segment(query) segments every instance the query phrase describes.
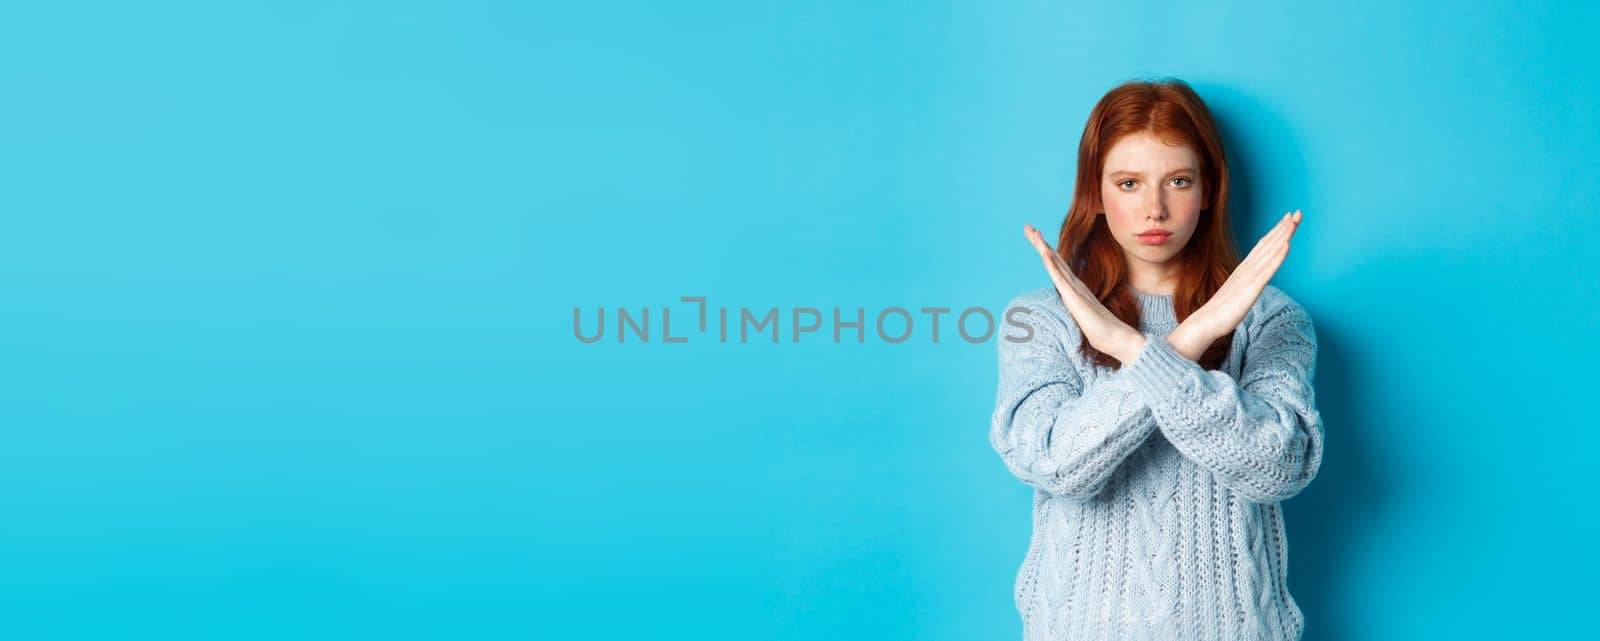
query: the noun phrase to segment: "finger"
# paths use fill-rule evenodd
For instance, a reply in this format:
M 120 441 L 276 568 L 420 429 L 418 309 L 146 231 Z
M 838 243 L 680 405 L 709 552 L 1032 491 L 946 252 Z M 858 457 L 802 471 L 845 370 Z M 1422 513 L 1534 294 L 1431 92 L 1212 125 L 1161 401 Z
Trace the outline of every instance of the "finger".
M 1086 296 L 1086 289 L 1066 265 L 1059 255 L 1050 250 L 1046 255 L 1042 257 L 1046 268 L 1056 288 L 1063 299 L 1063 303 L 1075 317 L 1079 312 L 1082 297 Z
M 1093 313 L 1093 308 L 1104 308 L 1096 296 L 1087 286 L 1064 262 L 1058 262 L 1058 269 L 1071 291 L 1075 295 L 1078 308 L 1074 313 L 1082 312 L 1087 313 Z
M 1055 254 L 1044 240 L 1041 233 L 1036 229 L 1028 226 L 1028 238 L 1031 244 L 1042 254 Z
M 1274 237 L 1283 229 L 1285 224 L 1292 212 L 1284 214 L 1286 215 L 1278 220 L 1276 224 L 1259 238 L 1251 250 L 1252 254 L 1261 248 L 1270 245 L 1273 241 Z
M 1297 224 L 1294 218 L 1295 212 L 1289 212 L 1270 230 L 1265 234 L 1252 249 L 1251 253 L 1252 257 L 1258 252 L 1270 252 L 1277 243 L 1285 241 L 1293 232 Z M 1246 261 L 1256 262 L 1247 257 Z
M 1062 300 L 1063 306 L 1076 318 L 1080 304 L 1079 295 L 1079 290 L 1073 286 L 1072 277 L 1063 273 L 1055 261 L 1047 259 L 1045 261 L 1045 266 L 1054 286 Z
M 1299 210 L 1295 210 L 1288 213 L 1282 223 L 1283 230 L 1282 234 L 1284 237 L 1291 236 L 1298 227 L 1301 218 Z
M 1289 239 L 1297 228 L 1300 212 L 1296 210 L 1288 213 L 1263 237 L 1218 290 L 1213 298 L 1224 299 L 1246 291 L 1252 296 L 1258 295 L 1261 287 L 1271 279 L 1286 257 Z
M 1057 255 L 1057 261 L 1058 270 L 1063 274 L 1065 279 L 1071 284 L 1074 290 L 1087 300 L 1096 298 L 1093 294 L 1082 280 L 1076 276 L 1068 264 Z
M 1064 278 L 1076 285 L 1075 289 L 1082 291 L 1082 284 L 1059 253 L 1053 250 L 1050 253 L 1050 257 L 1055 267 L 1056 271 L 1063 275 Z
M 1056 271 L 1066 275 L 1071 275 L 1071 271 L 1059 254 L 1045 242 L 1037 230 L 1034 230 L 1033 241 L 1034 245 L 1045 259 L 1054 265 Z
M 1081 283 L 1072 272 L 1058 254 L 1051 252 L 1046 261 L 1052 273 L 1062 285 L 1066 286 L 1074 291 L 1081 292 Z
M 1272 253 L 1271 258 L 1267 263 L 1261 274 L 1255 276 L 1252 280 L 1254 284 L 1252 291 L 1265 286 L 1268 283 L 1285 261 L 1290 246 L 1286 243 L 1281 247 Z
M 1270 239 L 1270 242 L 1276 242 L 1283 238 L 1286 234 L 1290 233 L 1294 226 L 1293 211 L 1287 213 L 1278 222 L 1274 227 L 1263 239 Z
M 1270 272 L 1272 268 L 1268 265 L 1285 249 L 1290 237 L 1293 233 L 1294 225 L 1288 223 L 1287 218 L 1285 224 L 1281 229 L 1275 230 L 1270 239 L 1256 252 L 1256 260 L 1250 261 L 1252 270 L 1266 270 Z
M 1058 278 L 1061 264 L 1059 256 L 1046 244 L 1036 230 L 1031 230 L 1030 241 L 1039 253 L 1042 261 L 1047 270 L 1051 273 L 1053 279 Z
M 1271 244 L 1275 250 L 1282 244 L 1289 242 L 1298 228 L 1298 224 L 1291 214 L 1290 218 L 1285 219 L 1281 229 L 1275 231 L 1275 237 Z
M 1041 232 L 1030 225 L 1025 225 L 1025 230 L 1031 243 L 1039 252 L 1054 285 L 1063 299 L 1063 304 L 1074 317 L 1087 312 L 1083 308 L 1084 302 L 1095 298 L 1084 283 L 1074 274 L 1060 255 L 1044 241 Z
M 1263 260 L 1253 272 L 1246 275 L 1244 279 L 1253 295 L 1259 295 L 1259 290 L 1270 281 L 1280 267 L 1284 263 L 1290 247 L 1287 241 L 1276 246 L 1264 256 Z

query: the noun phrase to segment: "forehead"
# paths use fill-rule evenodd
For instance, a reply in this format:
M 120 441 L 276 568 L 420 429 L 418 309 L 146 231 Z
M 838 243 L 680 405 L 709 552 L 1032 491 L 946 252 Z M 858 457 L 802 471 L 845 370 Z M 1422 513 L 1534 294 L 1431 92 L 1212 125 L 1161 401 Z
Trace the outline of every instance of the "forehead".
M 1138 174 L 1153 173 L 1163 173 L 1187 168 L 1193 170 L 1198 169 L 1198 156 L 1191 147 L 1185 144 L 1170 145 L 1146 132 L 1124 136 L 1113 145 L 1106 155 L 1104 173 L 1127 172 Z

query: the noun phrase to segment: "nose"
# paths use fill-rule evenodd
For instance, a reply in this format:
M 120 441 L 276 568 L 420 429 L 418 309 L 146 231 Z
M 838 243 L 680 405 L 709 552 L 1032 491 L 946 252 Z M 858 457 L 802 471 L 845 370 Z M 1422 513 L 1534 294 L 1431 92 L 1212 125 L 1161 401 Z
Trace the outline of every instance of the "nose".
M 1167 212 L 1164 201 L 1164 197 L 1158 193 L 1150 197 L 1150 201 L 1146 204 L 1147 214 L 1147 219 L 1153 221 L 1161 221 L 1167 219 Z

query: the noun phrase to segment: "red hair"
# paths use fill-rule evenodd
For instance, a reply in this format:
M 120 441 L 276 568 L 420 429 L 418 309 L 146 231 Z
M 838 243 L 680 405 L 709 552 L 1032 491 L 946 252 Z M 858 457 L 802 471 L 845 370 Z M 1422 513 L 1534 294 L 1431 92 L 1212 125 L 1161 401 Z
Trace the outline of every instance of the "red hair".
M 1106 154 L 1117 141 L 1131 133 L 1149 132 L 1165 143 L 1188 145 L 1198 157 L 1204 200 L 1195 233 L 1174 260 L 1179 261 L 1179 274 L 1172 305 L 1179 323 L 1206 302 L 1219 289 L 1240 262 L 1228 215 L 1229 172 L 1219 131 L 1207 106 L 1186 83 L 1175 78 L 1156 81 L 1129 81 L 1108 91 L 1091 111 L 1080 141 L 1075 192 L 1055 247 L 1075 273 L 1107 309 L 1134 328 L 1140 327 L 1141 308 L 1129 280 L 1123 249 L 1111 235 L 1101 208 L 1102 175 Z M 1207 369 L 1218 369 L 1232 344 L 1231 334 L 1215 341 L 1202 355 L 1198 364 Z M 1122 362 L 1082 341 L 1078 349 L 1090 361 L 1100 366 L 1119 367 Z

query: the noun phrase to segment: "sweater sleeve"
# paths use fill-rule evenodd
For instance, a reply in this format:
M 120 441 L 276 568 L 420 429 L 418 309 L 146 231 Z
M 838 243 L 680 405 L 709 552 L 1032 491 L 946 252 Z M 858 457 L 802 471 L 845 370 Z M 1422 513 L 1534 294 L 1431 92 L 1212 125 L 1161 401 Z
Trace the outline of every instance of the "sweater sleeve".
M 1319 469 L 1323 450 L 1323 423 L 1315 404 L 1313 384 L 1317 346 L 1315 330 L 1307 311 L 1290 299 L 1283 302 L 1267 312 L 1256 334 L 1249 339 L 1239 381 L 1222 371 L 1207 370 L 1177 352 L 1165 336 L 1149 336 L 1140 354 L 1123 368 L 1151 410 L 1164 436 L 1185 456 L 1216 474 L 1221 481 L 1251 501 L 1277 502 L 1294 496 L 1310 483 Z
M 1036 332 L 1027 341 L 1015 342 L 1002 335 L 999 345 L 999 387 L 990 430 L 990 444 L 998 452 L 1009 470 L 1026 484 L 1050 493 L 1084 500 L 1097 495 L 1122 461 L 1158 428 L 1148 407 L 1140 399 L 1130 377 L 1120 371 L 1085 382 L 1065 353 L 1061 335 L 1076 340 L 1076 334 L 1061 326 L 1062 322 L 1045 314 L 1034 314 Z

